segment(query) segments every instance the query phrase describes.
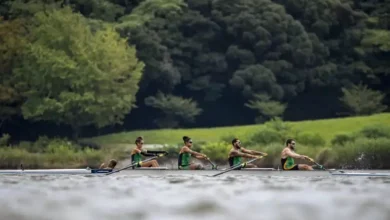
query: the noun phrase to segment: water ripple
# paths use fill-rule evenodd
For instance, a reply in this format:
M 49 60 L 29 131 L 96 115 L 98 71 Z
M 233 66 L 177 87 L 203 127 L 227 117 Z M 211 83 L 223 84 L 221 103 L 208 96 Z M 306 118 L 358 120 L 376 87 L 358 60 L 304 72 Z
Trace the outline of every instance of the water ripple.
M 381 220 L 390 220 L 390 191 L 389 187 L 390 179 L 386 178 L 334 177 L 244 176 L 221 175 L 215 178 L 191 175 L 185 176 L 137 176 L 115 175 L 105 177 L 69 176 L 18 176 L 14 176 L 1 176 L 0 181 L 0 220 L 11 220 L 79 220 L 113 219 L 117 220 L 128 219 L 146 220 L 153 219 L 161 220 L 182 219 L 236 219 L 255 220 L 262 219 L 283 220 L 287 219 L 312 220 L 327 220 L 331 219 L 356 220 L 370 219 Z

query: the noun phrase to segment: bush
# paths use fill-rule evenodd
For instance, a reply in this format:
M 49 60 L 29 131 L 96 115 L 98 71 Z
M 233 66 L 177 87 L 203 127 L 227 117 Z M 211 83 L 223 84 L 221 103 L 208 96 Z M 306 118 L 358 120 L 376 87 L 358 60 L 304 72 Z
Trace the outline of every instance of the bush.
M 203 153 L 210 157 L 211 160 L 217 162 L 217 163 L 226 164 L 228 161 L 228 156 L 229 152 L 232 147 L 231 144 L 224 142 L 219 142 L 217 143 L 208 143 L 204 145 L 202 145 L 202 153 Z
M 373 138 L 390 138 L 390 126 L 378 125 L 374 125 L 376 126 L 368 126 L 363 128 L 358 134 L 360 137 Z
M 23 164 L 24 168 L 28 169 L 37 168 L 85 168 L 86 166 L 97 167 L 105 160 L 112 156 L 112 152 L 100 151 L 91 149 L 81 150 L 70 142 L 65 139 L 49 139 L 45 137 L 41 137 L 35 143 L 27 142 L 20 142 L 19 146 L 3 148 L 0 148 L 0 168 L 16 169 L 20 168 L 20 164 Z
M 19 149 L 8 147 L 10 148 L 0 148 L 0 168 L 7 168 L 18 169 L 20 168 L 20 164 L 30 164 L 26 166 L 32 168 L 37 168 L 38 166 L 37 165 L 41 159 L 42 155 L 36 154 L 32 154 L 28 152 L 24 149 Z
M 168 157 L 171 158 L 178 158 L 181 147 L 182 146 L 177 145 L 175 146 L 169 146 L 164 148 L 164 150 L 168 152 Z
M 220 138 L 221 143 L 222 142 L 231 143 L 231 142 L 234 138 L 238 138 L 233 134 L 228 134 L 223 136 Z
M 355 135 L 347 134 L 338 134 L 331 140 L 331 144 L 334 146 L 343 146 L 347 143 L 349 142 L 353 142 L 356 138 L 356 136 Z
M 54 141 L 54 139 L 50 139 L 46 136 L 39 136 L 37 140 L 34 142 L 29 150 L 31 152 L 45 152 L 46 149 L 49 144 Z
M 103 158 L 108 154 L 106 154 L 103 152 L 97 150 L 89 149 L 88 148 L 84 150 L 81 155 L 81 158 L 83 158 L 83 164 L 86 168 L 87 166 L 92 167 L 99 167 L 101 164 L 105 159 L 107 160 L 108 158 Z M 119 157 L 113 156 L 110 157 L 114 158 L 118 158 Z
M 11 137 L 9 134 L 3 134 L 1 138 L 0 136 L 0 146 L 8 146 L 9 141 Z
M 310 133 L 303 133 L 298 135 L 296 139 L 300 144 L 313 146 L 314 147 L 322 147 L 326 145 L 326 141 L 319 134 L 315 133 L 316 134 Z
M 278 132 L 274 130 L 268 129 L 264 129 L 254 134 L 250 137 L 249 144 L 250 145 L 265 144 L 263 145 L 274 143 L 283 143 L 284 139 L 284 137 Z
M 373 139 L 363 138 L 359 138 L 352 142 L 345 143 L 345 147 L 335 149 L 339 157 L 338 162 L 342 164 L 343 168 L 366 169 L 390 169 L 390 139 L 384 138 Z
M 268 155 L 265 157 L 259 160 L 257 160 L 255 164 L 259 166 L 260 167 L 272 167 L 277 168 L 279 165 L 279 168 L 281 163 L 280 159 L 280 155 L 283 148 L 283 144 L 280 144 L 274 143 L 266 146 L 262 146 L 258 145 L 253 147 L 254 148 L 249 148 L 251 149 L 267 153 Z
M 293 130 L 292 126 L 284 122 L 279 118 L 273 118 L 273 119 L 269 121 L 264 124 L 266 128 L 277 131 L 277 132 L 285 134 L 285 135 L 290 134 Z
M 320 149 L 315 158 L 316 162 L 325 166 L 326 167 L 333 166 L 337 166 L 337 161 L 338 157 L 336 152 L 331 148 L 324 148 Z

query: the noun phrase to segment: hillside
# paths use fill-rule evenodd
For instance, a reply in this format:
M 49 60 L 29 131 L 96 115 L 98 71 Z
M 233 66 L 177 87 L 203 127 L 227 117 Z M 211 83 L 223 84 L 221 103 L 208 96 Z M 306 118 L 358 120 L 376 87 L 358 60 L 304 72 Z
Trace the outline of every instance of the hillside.
M 243 126 L 220 127 L 210 128 L 180 129 L 143 130 L 118 133 L 91 138 L 91 140 L 104 145 L 119 144 L 132 144 L 137 136 L 143 136 L 148 144 L 174 144 L 181 143 L 182 137 L 185 135 L 191 137 L 195 141 L 218 141 L 223 137 L 229 135 L 233 135 L 242 139 L 243 140 L 263 127 L 265 125 L 247 125 Z M 370 116 L 358 117 L 350 117 L 335 119 L 317 120 L 294 122 L 285 122 L 294 128 L 303 132 L 316 133 L 320 134 L 329 144 L 330 139 L 336 134 L 354 132 L 359 130 L 366 126 L 378 124 L 386 125 L 390 125 L 390 113 L 383 113 Z

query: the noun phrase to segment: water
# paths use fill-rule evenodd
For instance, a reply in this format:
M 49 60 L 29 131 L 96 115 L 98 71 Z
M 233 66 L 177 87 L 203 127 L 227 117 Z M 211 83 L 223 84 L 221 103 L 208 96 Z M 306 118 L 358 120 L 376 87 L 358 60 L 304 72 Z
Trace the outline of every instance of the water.
M 103 177 L 67 176 L 52 175 L 48 176 L 0 176 L 0 220 L 7 220 L 89 220 L 156 219 L 160 220 L 183 219 L 187 220 L 196 219 L 207 219 L 280 220 L 327 220 L 331 219 L 356 220 L 368 219 L 377 220 L 390 220 L 390 178 L 371 177 L 288 177 L 276 176 L 272 177 L 243 175 L 239 176 L 222 175 L 214 178 L 197 175 L 189 176 L 127 176 L 119 174 Z

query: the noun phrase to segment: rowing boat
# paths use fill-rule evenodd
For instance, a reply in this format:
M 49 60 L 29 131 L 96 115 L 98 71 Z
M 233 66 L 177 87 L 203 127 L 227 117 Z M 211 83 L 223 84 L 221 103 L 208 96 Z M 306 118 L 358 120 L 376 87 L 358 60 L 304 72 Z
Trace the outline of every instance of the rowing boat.
M 390 177 L 390 170 L 383 171 L 375 170 L 371 170 L 368 172 L 365 170 L 340 170 L 318 171 L 320 170 L 312 171 L 288 171 L 278 170 L 271 168 L 248 168 L 244 169 L 230 171 L 228 175 L 240 175 L 263 176 L 304 176 L 308 177 L 325 176 L 357 176 L 380 177 Z M 159 176 L 182 175 L 212 175 L 217 173 L 222 170 L 185 170 L 169 169 L 165 167 L 159 167 L 157 168 L 139 168 L 120 171 L 118 174 L 132 176 Z M 100 169 L 42 169 L 20 170 L 0 170 L 0 175 L 8 174 L 11 175 L 21 175 L 25 174 L 40 175 L 54 175 L 52 174 L 61 175 L 104 175 L 112 172 L 112 170 Z

